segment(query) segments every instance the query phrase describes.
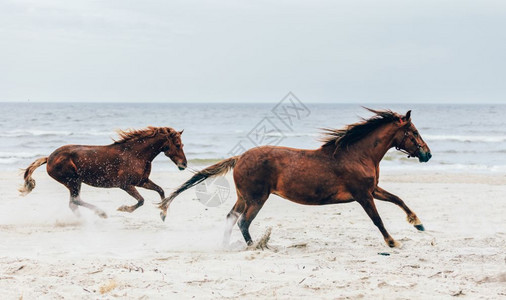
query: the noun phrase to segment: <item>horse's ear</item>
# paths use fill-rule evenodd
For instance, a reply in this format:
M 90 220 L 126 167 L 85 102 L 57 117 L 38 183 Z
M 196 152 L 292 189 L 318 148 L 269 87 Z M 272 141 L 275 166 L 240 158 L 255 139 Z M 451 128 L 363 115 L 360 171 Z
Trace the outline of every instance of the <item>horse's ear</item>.
M 405 116 L 399 116 L 397 122 L 402 126 L 406 124 L 408 122 L 410 122 L 411 110 L 409 110 L 406 114 Z
M 179 134 L 182 135 L 184 131 L 184 129 L 180 131 Z
M 409 122 L 410 120 L 411 114 L 411 110 L 410 110 L 406 113 L 405 120 Z

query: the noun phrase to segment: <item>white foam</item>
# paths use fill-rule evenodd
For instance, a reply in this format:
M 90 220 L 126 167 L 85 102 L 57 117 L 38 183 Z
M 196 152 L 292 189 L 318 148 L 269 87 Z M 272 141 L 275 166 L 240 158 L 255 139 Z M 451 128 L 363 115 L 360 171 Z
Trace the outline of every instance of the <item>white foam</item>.
M 425 171 L 429 171 L 436 172 L 434 171 L 451 172 L 460 172 L 464 171 L 474 173 L 490 172 L 497 173 L 506 173 L 506 165 L 496 165 L 492 166 L 481 164 L 430 164 L 430 161 L 429 164 L 382 164 L 381 167 L 382 170 L 391 170 L 396 171 L 400 170 Z
M 14 137 L 33 136 L 47 136 L 51 135 L 58 136 L 68 136 L 73 135 L 73 132 L 69 131 L 46 130 L 31 129 L 25 129 L 21 130 L 15 130 L 8 132 L 4 132 L 0 134 L 0 136 L 5 137 Z
M 478 142 L 493 143 L 506 142 L 506 136 L 482 136 L 462 135 L 423 135 L 423 138 L 427 141 L 445 141 L 468 142 Z
M 3 158 L 33 158 L 39 156 L 41 156 L 41 154 L 34 152 L 0 152 L 0 159 Z
M 14 158 L 10 157 L 12 158 L 0 158 L 0 164 L 7 165 L 9 165 L 17 163 L 19 160 L 18 158 Z

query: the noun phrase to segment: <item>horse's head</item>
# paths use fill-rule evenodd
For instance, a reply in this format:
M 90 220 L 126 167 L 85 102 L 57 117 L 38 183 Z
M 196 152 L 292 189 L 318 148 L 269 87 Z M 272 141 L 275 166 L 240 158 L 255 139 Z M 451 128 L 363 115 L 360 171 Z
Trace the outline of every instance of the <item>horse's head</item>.
M 394 146 L 399 150 L 404 150 L 411 157 L 418 157 L 420 162 L 425 162 L 429 161 L 432 156 L 429 148 L 422 138 L 415 126 L 411 121 L 411 111 L 408 111 L 405 116 L 399 116 L 399 118 L 396 122 L 399 127 L 394 139 Z
M 183 149 L 183 144 L 181 140 L 181 135 L 183 132 L 183 130 L 178 132 L 178 131 L 171 129 L 168 132 L 166 143 L 163 145 L 162 150 L 166 156 L 170 158 L 177 166 L 180 170 L 184 170 L 187 166 L 187 161 Z

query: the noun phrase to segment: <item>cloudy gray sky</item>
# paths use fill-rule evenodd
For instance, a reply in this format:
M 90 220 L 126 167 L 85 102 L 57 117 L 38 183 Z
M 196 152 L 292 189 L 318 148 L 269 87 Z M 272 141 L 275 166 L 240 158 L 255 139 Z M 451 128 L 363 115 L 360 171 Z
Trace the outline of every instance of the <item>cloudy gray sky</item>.
M 276 102 L 290 90 L 306 102 L 506 102 L 506 1 L 427 0 L 369 1 L 261 1 L 123 0 L 101 1 L 34 0 L 1 0 L 0 5 L 0 101 L 29 101 L 218 102 Z

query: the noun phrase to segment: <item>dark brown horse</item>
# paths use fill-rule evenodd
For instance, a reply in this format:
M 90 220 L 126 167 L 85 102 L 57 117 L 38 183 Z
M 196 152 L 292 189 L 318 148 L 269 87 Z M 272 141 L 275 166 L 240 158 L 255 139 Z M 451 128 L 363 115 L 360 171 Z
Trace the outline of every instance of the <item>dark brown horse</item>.
M 69 206 L 74 213 L 78 213 L 77 209 L 79 205 L 89 208 L 103 218 L 107 217 L 105 212 L 93 205 L 81 200 L 80 195 L 81 184 L 85 183 L 92 186 L 108 188 L 117 187 L 121 188 L 138 201 L 134 206 L 119 206 L 118 211 L 132 212 L 143 204 L 144 200 L 135 187 L 141 187 L 158 192 L 161 198 L 165 197 L 163 189 L 148 178 L 151 170 L 151 162 L 159 153 L 164 152 L 182 171 L 186 168 L 187 162 L 183 149 L 181 138 L 182 133 L 168 127 L 149 127 L 141 130 L 118 131 L 120 139 L 110 145 L 102 146 L 68 145 L 58 148 L 49 156 L 34 161 L 24 172 L 24 184 L 19 190 L 23 196 L 27 194 L 35 187 L 35 180 L 31 177 L 34 170 L 47 162 L 47 172 L 54 179 L 68 188 L 70 192 L 70 199 Z
M 374 198 L 394 203 L 402 208 L 407 213 L 407 220 L 419 230 L 424 230 L 423 225 L 413 211 L 398 197 L 378 187 L 379 171 L 379 163 L 388 150 L 393 147 L 406 152 L 413 157 L 418 157 L 420 162 L 427 162 L 431 157 L 430 150 L 411 121 L 409 111 L 405 116 L 389 111 L 370 110 L 376 116 L 340 130 L 327 130 L 323 146 L 315 150 L 302 150 L 283 147 L 265 146 L 254 148 L 241 155 L 226 159 L 197 173 L 174 192 L 160 203 L 161 217 L 165 219 L 167 209 L 172 200 L 182 192 L 210 177 L 224 174 L 235 167 L 233 176 L 237 193 L 237 201 L 227 216 L 227 227 L 223 242 L 227 245 L 233 225 L 239 220 L 238 225 L 248 246 L 252 244 L 249 228 L 250 224 L 264 204 L 271 193 L 300 204 L 315 205 L 342 203 L 357 201 L 364 209 L 382 234 L 386 243 L 391 247 L 401 246 L 387 232 L 375 207 Z

